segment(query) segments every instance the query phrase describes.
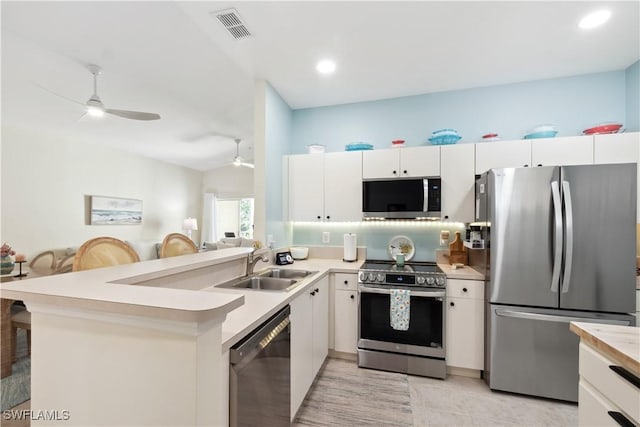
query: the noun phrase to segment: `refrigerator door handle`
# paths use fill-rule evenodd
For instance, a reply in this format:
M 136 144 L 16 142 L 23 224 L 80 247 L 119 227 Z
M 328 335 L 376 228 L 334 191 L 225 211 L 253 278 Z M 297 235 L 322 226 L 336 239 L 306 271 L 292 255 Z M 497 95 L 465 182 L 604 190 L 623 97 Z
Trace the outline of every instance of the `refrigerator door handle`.
M 571 278 L 573 251 L 573 212 L 571 194 L 569 182 L 563 180 L 562 184 L 565 213 L 566 239 L 565 260 L 564 264 L 565 268 L 563 274 L 562 288 L 561 293 L 568 293 Z
M 554 216 L 555 237 L 554 248 L 554 258 L 550 291 L 557 294 L 560 280 L 560 273 L 562 257 L 563 232 L 561 199 L 558 181 L 551 181 L 551 187 Z
M 629 326 L 631 322 L 623 320 L 588 318 L 579 317 L 561 316 L 529 312 L 525 312 L 502 309 L 496 309 L 495 312 L 497 316 L 504 317 L 519 318 L 523 319 L 543 321 L 568 323 L 574 321 L 574 322 L 595 323 L 603 323 L 615 325 Z

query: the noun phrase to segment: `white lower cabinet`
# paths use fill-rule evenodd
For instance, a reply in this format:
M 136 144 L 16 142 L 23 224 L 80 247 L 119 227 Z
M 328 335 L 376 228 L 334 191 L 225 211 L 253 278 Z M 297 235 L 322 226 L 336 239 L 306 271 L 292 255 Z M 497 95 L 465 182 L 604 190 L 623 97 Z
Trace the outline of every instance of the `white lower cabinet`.
M 334 273 L 332 276 L 332 287 L 334 291 L 333 306 L 333 320 L 332 324 L 333 328 L 333 350 L 340 352 L 355 354 L 357 353 L 358 323 L 357 274 L 349 273 Z
M 484 370 L 484 281 L 448 279 L 447 283 L 446 298 L 445 333 L 446 361 L 447 366 L 476 370 Z
M 328 353 L 328 311 L 329 295 L 328 276 L 317 282 L 290 303 L 291 311 L 290 319 L 291 323 L 291 419 L 293 419 L 312 384 Z
M 581 341 L 579 348 L 579 371 L 580 375 L 579 390 L 579 426 L 636 425 L 640 425 L 640 389 L 623 376 L 637 377 L 629 371 L 625 372 L 623 367 L 596 349 Z M 617 370 L 623 370 L 619 374 Z

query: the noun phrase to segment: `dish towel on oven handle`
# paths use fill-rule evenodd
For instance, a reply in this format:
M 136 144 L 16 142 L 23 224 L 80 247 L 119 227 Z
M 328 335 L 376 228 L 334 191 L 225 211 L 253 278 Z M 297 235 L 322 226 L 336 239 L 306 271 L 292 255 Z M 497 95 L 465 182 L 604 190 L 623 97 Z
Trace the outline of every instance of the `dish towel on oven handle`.
M 395 330 L 405 331 L 409 329 L 410 313 L 410 290 L 406 289 L 391 289 L 390 298 L 390 325 Z

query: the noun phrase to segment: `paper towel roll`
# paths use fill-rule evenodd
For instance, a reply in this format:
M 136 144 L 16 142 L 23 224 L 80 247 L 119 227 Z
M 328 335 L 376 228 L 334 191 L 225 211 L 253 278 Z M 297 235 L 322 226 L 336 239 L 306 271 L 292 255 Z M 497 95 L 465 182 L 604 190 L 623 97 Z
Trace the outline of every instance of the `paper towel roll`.
M 351 262 L 357 260 L 357 235 L 352 233 L 347 233 L 349 234 L 344 234 L 344 255 L 343 260 Z

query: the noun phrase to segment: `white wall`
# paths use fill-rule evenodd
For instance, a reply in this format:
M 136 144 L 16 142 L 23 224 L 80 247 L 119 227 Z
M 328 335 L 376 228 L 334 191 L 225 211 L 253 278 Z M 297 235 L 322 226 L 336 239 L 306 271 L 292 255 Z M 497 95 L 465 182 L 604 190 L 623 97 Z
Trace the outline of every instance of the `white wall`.
M 203 176 L 203 187 L 205 192 L 215 193 L 217 198 L 254 197 L 254 169 L 245 167 L 238 167 L 230 165 L 205 172 Z
M 72 141 L 51 135 L 39 134 L 32 131 L 2 126 L 1 145 L 1 206 L 0 239 L 8 242 L 19 252 L 31 256 L 43 250 L 76 246 L 93 237 L 110 236 L 126 240 L 161 240 L 169 232 L 181 232 L 182 220 L 190 216 L 201 218 L 202 172 L 146 158 L 82 141 Z M 87 206 L 85 200 L 87 195 L 97 195 L 139 199 L 143 201 L 143 225 L 114 225 L 96 226 L 88 225 Z M 194 232 L 194 240 L 199 240 L 198 232 Z
M 268 82 L 261 80 L 256 83 L 256 94 L 254 104 L 254 134 L 256 169 L 254 178 L 255 192 L 255 221 L 254 238 L 268 244 L 267 236 L 273 236 L 274 244 L 282 246 L 289 243 L 290 237 L 284 221 L 285 215 L 283 208 L 283 171 L 285 167 L 283 156 L 291 152 L 291 129 L 292 111 L 278 93 Z

